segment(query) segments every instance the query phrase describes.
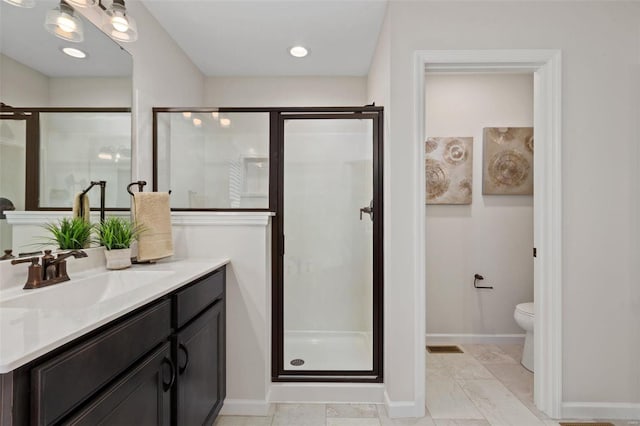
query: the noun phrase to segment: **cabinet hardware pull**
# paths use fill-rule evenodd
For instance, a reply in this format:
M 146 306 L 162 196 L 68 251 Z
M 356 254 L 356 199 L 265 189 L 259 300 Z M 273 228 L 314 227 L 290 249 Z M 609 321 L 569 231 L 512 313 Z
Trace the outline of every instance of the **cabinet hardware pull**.
M 165 392 L 169 390 L 173 385 L 175 383 L 176 375 L 175 367 L 173 363 L 168 357 L 164 357 L 162 362 L 163 366 L 164 364 L 168 364 L 169 368 L 170 368 L 171 376 L 169 383 L 165 383 L 163 377 L 163 388 Z
M 188 351 L 185 345 L 181 343 L 179 345 L 179 349 L 183 351 L 185 355 L 185 362 L 183 366 L 181 367 L 179 366 L 178 370 L 179 374 L 183 374 L 186 370 L 187 367 L 189 363 L 189 356 Z

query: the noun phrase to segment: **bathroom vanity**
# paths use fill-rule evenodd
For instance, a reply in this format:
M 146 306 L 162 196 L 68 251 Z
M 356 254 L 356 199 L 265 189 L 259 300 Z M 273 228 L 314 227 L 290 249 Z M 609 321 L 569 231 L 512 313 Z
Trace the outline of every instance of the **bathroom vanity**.
M 128 424 L 187 425 L 212 424 L 222 406 L 225 396 L 225 277 L 227 260 L 211 262 L 185 260 L 138 266 L 129 270 L 85 274 L 48 291 L 44 289 L 0 301 L 0 370 L 1 376 L 0 425 L 55 424 L 92 425 L 97 424 Z

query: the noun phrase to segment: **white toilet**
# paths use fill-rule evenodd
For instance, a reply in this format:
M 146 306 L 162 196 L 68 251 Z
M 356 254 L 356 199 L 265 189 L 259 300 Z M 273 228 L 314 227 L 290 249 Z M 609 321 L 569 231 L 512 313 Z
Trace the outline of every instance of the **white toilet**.
M 514 318 L 518 325 L 526 331 L 526 334 L 521 363 L 527 370 L 534 372 L 534 303 L 522 303 L 517 305 L 514 312 Z

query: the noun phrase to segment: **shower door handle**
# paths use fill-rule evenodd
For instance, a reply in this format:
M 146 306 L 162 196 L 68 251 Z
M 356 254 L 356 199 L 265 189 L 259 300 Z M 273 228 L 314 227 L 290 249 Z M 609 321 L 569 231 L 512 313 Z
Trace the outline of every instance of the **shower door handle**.
M 369 205 L 362 208 L 360 208 L 360 220 L 362 220 L 363 213 L 369 214 L 371 221 L 373 221 L 373 200 L 372 200 Z

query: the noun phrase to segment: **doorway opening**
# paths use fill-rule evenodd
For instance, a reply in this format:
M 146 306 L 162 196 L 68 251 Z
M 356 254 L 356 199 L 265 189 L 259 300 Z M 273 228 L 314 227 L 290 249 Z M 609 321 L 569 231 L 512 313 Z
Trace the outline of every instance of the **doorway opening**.
M 534 401 L 537 408 L 552 417 L 560 417 L 562 405 L 562 243 L 561 120 L 561 55 L 559 50 L 459 50 L 455 51 L 416 51 L 415 56 L 414 90 L 415 96 L 415 159 L 416 192 L 414 196 L 417 228 L 416 257 L 425 260 L 425 156 L 424 152 L 425 130 L 429 126 L 425 121 L 425 72 L 433 71 L 450 72 L 531 72 L 534 76 L 534 128 L 536 147 L 534 162 L 534 243 L 537 253 L 534 263 L 534 296 L 535 300 L 534 341 L 535 362 Z M 416 326 L 417 337 L 416 341 L 422 343 L 417 361 L 424 360 L 426 305 L 425 283 L 426 279 L 426 262 L 421 262 L 416 273 L 415 291 L 417 311 L 422 314 L 422 322 Z M 424 396 L 424 384 L 415 381 L 416 394 Z
M 515 395 L 512 402 L 521 410 L 519 416 L 535 421 L 535 416 L 525 408 L 533 405 L 533 346 L 523 347 L 525 331 L 514 319 L 515 306 L 533 301 L 533 158 L 533 72 L 471 73 L 427 71 L 425 77 L 426 224 L 426 345 L 461 345 L 464 355 L 427 355 L 427 363 L 431 362 L 430 370 L 439 374 L 427 374 L 427 409 L 435 416 L 441 415 L 440 395 L 429 389 L 430 385 L 444 382 L 458 393 L 474 415 L 481 417 L 454 378 L 470 378 L 470 371 L 460 371 L 456 368 L 463 360 L 474 366 L 473 377 L 497 378 L 497 383 Z M 518 386 L 506 379 L 505 371 L 519 374 Z M 534 326 L 530 318 L 526 325 Z

